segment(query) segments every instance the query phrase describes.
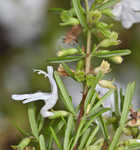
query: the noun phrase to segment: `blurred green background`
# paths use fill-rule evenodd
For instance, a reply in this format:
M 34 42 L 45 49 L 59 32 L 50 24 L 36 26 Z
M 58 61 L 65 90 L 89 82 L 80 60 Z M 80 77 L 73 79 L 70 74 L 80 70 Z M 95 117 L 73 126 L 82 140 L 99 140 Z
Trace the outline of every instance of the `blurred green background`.
M 32 70 L 34 68 L 40 69 L 39 68 L 45 69 L 47 64 L 46 63 L 46 59 L 49 57 L 55 56 L 56 51 L 60 49 L 59 43 L 60 38 L 62 41 L 65 34 L 67 28 L 63 28 L 59 26 L 59 18 L 58 14 L 50 13 L 48 11 L 49 8 L 59 7 L 67 9 L 70 7 L 71 1 L 69 0 L 41 0 L 42 2 L 34 8 L 34 4 L 38 0 L 30 0 L 30 4 L 27 4 L 29 0 L 25 0 L 26 6 L 23 0 L 2 0 L 0 4 L 0 73 L 0 139 L 0 150 L 11 150 L 10 145 L 18 142 L 21 137 L 15 126 L 17 126 L 28 130 L 28 121 L 27 114 L 26 110 L 27 106 L 23 105 L 19 102 L 15 102 L 11 100 L 11 95 L 17 93 L 30 93 L 38 91 L 50 91 L 48 80 L 45 80 L 43 77 L 33 73 Z M 136 95 L 134 99 L 134 104 L 137 108 L 140 94 L 140 85 L 139 87 L 140 79 L 139 77 L 140 73 L 140 24 L 135 24 L 131 29 L 127 30 L 123 29 L 120 23 L 115 22 L 114 28 L 120 33 L 119 37 L 122 42 L 122 44 L 118 47 L 122 49 L 127 48 L 132 49 L 132 55 L 125 57 L 122 65 L 113 65 L 113 73 L 116 80 L 118 82 L 124 87 L 129 81 L 136 81 L 137 88 L 136 89 Z

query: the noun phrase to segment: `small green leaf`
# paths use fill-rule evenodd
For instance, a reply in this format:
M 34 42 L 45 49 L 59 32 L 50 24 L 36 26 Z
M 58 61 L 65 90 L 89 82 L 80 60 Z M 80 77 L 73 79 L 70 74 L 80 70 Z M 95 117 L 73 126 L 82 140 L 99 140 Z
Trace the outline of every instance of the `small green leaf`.
M 56 81 L 61 93 L 63 98 L 65 102 L 64 103 L 69 111 L 73 113 L 74 115 L 75 113 L 74 106 L 73 105 L 67 90 L 64 85 L 63 82 L 60 77 L 58 73 L 55 71 L 54 74 Z
M 125 122 L 126 122 L 129 111 L 129 109 L 131 105 L 132 98 L 134 93 L 135 85 L 134 81 L 133 83 L 129 83 L 126 90 L 124 103 L 123 108 L 122 115 L 121 113 L 120 125 L 116 132 L 115 133 L 115 134 L 111 143 L 109 147 L 109 150 L 113 150 L 115 149 L 117 145 L 123 130 L 125 126 Z
M 90 115 L 94 114 L 96 110 L 100 107 L 104 100 L 110 96 L 114 91 L 114 89 L 109 90 L 104 96 L 103 95 L 91 110 L 90 109 L 89 115 Z
M 40 150 L 46 150 L 46 148 L 45 139 L 43 135 L 42 134 L 39 136 L 39 140 Z
M 41 114 L 39 114 L 40 119 L 39 117 L 39 123 L 38 127 L 39 133 L 42 129 L 44 124 L 45 119 L 43 118 Z
M 102 10 L 110 7 L 114 5 L 118 2 L 120 2 L 120 0 L 108 0 L 108 1 L 102 4 L 97 7 L 99 10 Z
M 127 49 L 125 50 L 112 50 L 114 51 L 103 50 L 96 52 L 95 55 L 97 57 L 105 58 L 115 56 L 123 56 L 131 54 L 131 51 Z
M 72 144 L 71 149 L 72 150 L 76 144 L 81 134 L 81 131 L 83 127 L 86 122 L 86 119 L 83 117 L 80 122 L 78 129 L 74 138 L 74 140 Z
M 135 87 L 135 83 L 130 83 L 132 84 L 129 83 L 127 87 L 124 101 L 124 104 L 121 116 L 120 123 L 121 124 L 125 124 L 128 114 L 130 106 L 131 106 L 131 102 L 133 97 Z
M 109 111 L 111 109 L 107 108 L 103 108 L 99 109 L 96 113 L 95 111 L 91 116 L 90 113 L 87 117 L 91 119 L 87 122 L 82 130 L 81 135 L 87 130 L 92 123 L 93 121 L 94 123 L 95 119 L 105 112 Z
M 83 12 L 80 2 L 80 0 L 72 0 L 73 6 L 77 16 L 79 20 L 81 25 L 85 28 L 87 27 L 86 20 L 86 18 Z
M 62 149 L 59 139 L 56 134 L 52 127 L 50 127 L 50 130 L 53 137 L 55 141 L 55 142 L 57 145 L 59 149 L 59 150 L 63 150 Z
M 78 61 L 85 57 L 84 55 L 80 55 L 78 56 L 72 56 L 62 57 L 48 58 L 47 62 L 52 63 L 58 63 L 71 62 Z
M 120 117 L 119 101 L 118 92 L 118 91 L 119 90 L 115 89 L 114 94 L 114 98 L 115 104 L 114 102 L 115 108 L 114 106 L 115 109 L 115 113 L 117 117 Z
M 67 123 L 67 126 L 65 131 L 64 142 L 64 149 L 63 147 L 64 150 L 68 150 L 70 140 L 71 130 L 72 132 L 73 120 L 73 116 L 71 115 L 69 115 Z
M 102 116 L 99 116 L 99 119 L 98 119 L 103 133 L 105 140 L 108 140 L 109 138 L 109 136 L 106 124 Z
M 28 114 L 30 125 L 32 132 L 32 133 L 36 138 L 37 140 L 39 136 L 38 124 L 37 126 L 36 117 L 35 109 L 36 109 L 34 104 L 33 103 L 29 103 L 28 106 Z
M 96 126 L 96 127 L 92 132 L 88 139 L 85 147 L 88 147 L 93 141 L 93 139 L 99 130 L 99 126 Z
M 89 127 L 82 136 L 79 144 L 78 150 L 83 150 L 84 146 L 85 145 L 88 138 L 90 134 L 91 130 Z

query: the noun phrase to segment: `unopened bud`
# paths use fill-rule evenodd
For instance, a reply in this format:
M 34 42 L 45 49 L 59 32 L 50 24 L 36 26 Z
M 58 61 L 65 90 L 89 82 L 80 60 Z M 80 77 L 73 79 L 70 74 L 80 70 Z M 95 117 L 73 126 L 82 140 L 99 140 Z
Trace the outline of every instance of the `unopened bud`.
M 113 17 L 112 10 L 110 9 L 104 9 L 103 8 L 102 13 L 106 15 L 106 16 Z
M 101 42 L 99 45 L 101 47 L 105 47 L 106 48 L 107 47 L 119 45 L 121 42 L 118 40 L 108 39 L 106 39 L 102 41 Z
M 79 50 L 75 48 L 72 48 L 68 49 L 64 49 L 60 51 L 58 51 L 57 56 L 62 57 L 60 56 L 65 56 L 77 54 L 79 53 Z
M 74 26 L 79 24 L 79 20 L 73 17 L 70 18 L 66 21 L 62 23 L 60 23 L 61 26 L 65 26 L 70 25 Z
M 115 56 L 108 58 L 113 62 L 117 64 L 121 64 L 123 62 L 123 58 L 120 56 Z
M 118 33 L 116 32 L 111 32 L 110 39 L 117 40 L 118 38 Z
M 53 116 L 47 117 L 50 119 L 56 119 L 56 118 L 68 116 L 69 113 L 65 111 L 53 111 Z
M 97 10 L 93 11 L 92 10 L 89 14 L 91 24 L 93 22 L 98 22 L 102 16 L 101 12 Z M 93 21 L 93 19 L 94 19 L 94 20 Z
M 132 132 L 130 128 L 124 128 L 123 131 L 124 134 L 128 136 L 132 136 Z
M 100 80 L 99 83 L 100 86 L 104 88 L 112 89 L 116 88 L 114 84 L 113 86 L 113 81 L 104 80 Z

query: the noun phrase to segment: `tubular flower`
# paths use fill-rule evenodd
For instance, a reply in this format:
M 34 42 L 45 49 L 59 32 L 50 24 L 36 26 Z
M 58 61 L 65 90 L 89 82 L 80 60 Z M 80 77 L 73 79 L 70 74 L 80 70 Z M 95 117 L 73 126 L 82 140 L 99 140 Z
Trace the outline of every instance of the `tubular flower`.
M 52 66 L 48 66 L 47 69 L 48 73 L 44 72 L 46 71 L 39 70 L 35 70 L 33 71 L 39 73 L 37 74 L 42 74 L 46 77 L 44 78 L 48 77 L 49 80 L 51 85 L 51 91 L 52 89 L 51 93 L 39 92 L 38 92 L 31 94 L 24 94 L 12 95 L 12 99 L 15 100 L 17 100 L 22 101 L 23 99 L 23 104 L 24 104 L 35 101 L 42 100 L 45 102 L 45 105 L 42 107 L 40 112 L 43 117 L 47 117 L 55 115 L 54 114 L 54 113 L 47 110 L 51 109 L 56 104 L 58 97 L 58 92 L 56 83 L 53 77 L 53 68 Z
M 128 29 L 129 28 L 135 23 L 136 23 L 140 22 L 140 0 L 121 0 L 120 2 L 115 5 L 112 11 L 113 15 L 115 16 L 115 20 L 123 22 L 122 23 L 123 27 Z

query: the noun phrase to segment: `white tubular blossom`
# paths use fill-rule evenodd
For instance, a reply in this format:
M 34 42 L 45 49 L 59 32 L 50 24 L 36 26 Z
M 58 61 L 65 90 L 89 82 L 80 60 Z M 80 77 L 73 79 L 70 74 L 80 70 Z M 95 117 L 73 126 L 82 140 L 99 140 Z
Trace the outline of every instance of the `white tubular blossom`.
M 113 10 L 112 11 L 112 12 L 115 17 L 115 19 L 122 22 L 123 27 L 128 29 L 129 28 L 135 23 L 139 23 L 140 21 L 140 0 L 121 0 L 120 2 L 115 5 Z
M 53 108 L 57 101 L 58 97 L 58 92 L 56 83 L 53 77 L 53 68 L 52 66 L 48 66 L 47 69 L 48 73 L 44 72 L 46 71 L 39 70 L 35 70 L 33 71 L 39 73 L 37 74 L 42 74 L 46 77 L 48 77 L 51 85 L 51 91 L 52 89 L 51 93 L 39 92 L 38 92 L 31 94 L 24 94 L 12 95 L 12 99 L 15 100 L 23 100 L 23 104 L 24 104 L 35 101 L 39 100 L 43 100 L 45 103 L 46 104 L 42 107 L 40 112 L 43 117 L 47 117 L 55 115 L 52 113 L 54 112 L 49 112 L 48 110 L 52 108 Z

